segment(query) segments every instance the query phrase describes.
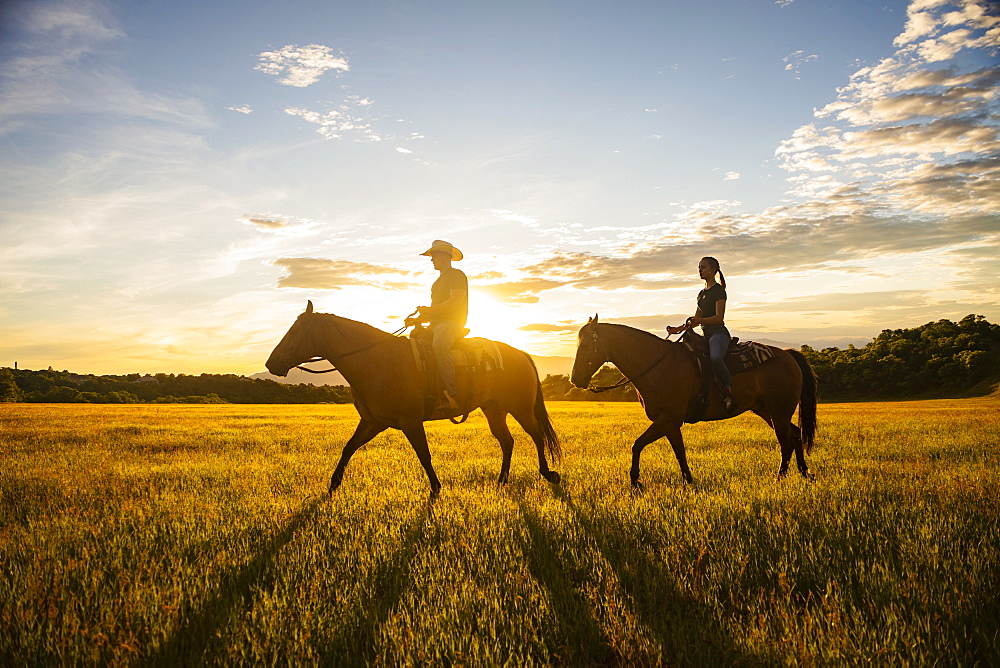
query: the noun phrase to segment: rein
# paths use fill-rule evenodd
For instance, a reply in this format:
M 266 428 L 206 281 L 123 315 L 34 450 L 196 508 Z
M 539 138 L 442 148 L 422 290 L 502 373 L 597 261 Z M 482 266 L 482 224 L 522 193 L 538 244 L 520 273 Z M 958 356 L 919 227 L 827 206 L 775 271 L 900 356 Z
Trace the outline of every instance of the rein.
M 599 393 L 603 392 L 634 383 L 634 381 L 639 379 L 661 363 L 672 351 L 668 348 L 657 360 L 631 379 L 625 376 L 614 384 L 606 386 L 589 385 L 587 389 L 594 393 Z M 595 352 L 597 349 L 597 335 L 595 330 L 593 337 L 594 338 Z M 670 343 L 668 334 L 666 341 Z
M 315 357 L 304 361 L 300 364 L 293 367 L 313 374 L 320 374 L 338 371 L 334 361 L 324 357 Z M 379 340 L 355 350 L 345 353 L 333 356 L 335 359 L 340 360 L 345 358 L 368 350 L 389 340 L 385 338 L 380 338 Z M 323 370 L 314 370 L 301 365 L 323 360 L 325 359 L 331 362 L 331 368 Z M 408 325 L 404 326 L 392 333 L 391 337 L 398 337 L 401 333 L 407 329 Z

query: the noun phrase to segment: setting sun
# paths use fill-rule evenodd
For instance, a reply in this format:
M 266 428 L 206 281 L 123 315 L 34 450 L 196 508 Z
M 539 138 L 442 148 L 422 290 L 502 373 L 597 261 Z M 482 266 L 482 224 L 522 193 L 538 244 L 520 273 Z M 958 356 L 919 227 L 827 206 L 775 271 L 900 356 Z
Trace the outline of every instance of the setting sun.
M 468 327 L 470 337 L 481 337 L 502 342 L 522 350 L 530 350 L 533 342 L 531 334 L 521 329 L 522 325 L 526 324 L 517 308 L 503 303 L 483 292 L 470 288 Z

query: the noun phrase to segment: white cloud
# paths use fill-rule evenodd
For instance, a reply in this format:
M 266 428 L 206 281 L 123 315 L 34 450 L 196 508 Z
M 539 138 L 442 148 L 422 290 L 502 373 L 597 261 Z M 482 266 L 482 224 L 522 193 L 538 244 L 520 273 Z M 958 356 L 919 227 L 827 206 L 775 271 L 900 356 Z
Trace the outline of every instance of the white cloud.
M 794 74 L 796 79 L 799 79 L 801 65 L 818 60 L 818 55 L 812 54 L 807 55 L 804 50 L 798 50 L 784 57 L 783 60 L 786 64 L 784 69 Z
M 411 154 L 414 152 L 411 150 L 407 149 L 403 147 L 396 147 L 396 151 L 403 154 Z
M 349 104 L 345 103 L 338 108 L 324 113 L 301 108 L 291 107 L 284 109 L 287 114 L 299 117 L 308 122 L 318 125 L 317 132 L 328 139 L 342 139 L 345 135 L 354 136 L 361 141 L 382 141 L 385 137 L 374 131 L 371 121 L 361 115 L 357 115 L 356 109 Z
M 733 171 L 725 172 L 725 180 L 729 181 L 730 180 L 737 180 L 741 178 L 741 173 Z
M 1000 150 L 1000 134 L 994 108 L 1000 96 L 1000 77 L 993 67 L 968 68 L 986 62 L 991 51 L 995 52 L 1000 22 L 997 5 L 967 0 L 957 0 L 954 4 L 941 0 L 916 0 L 909 6 L 907 26 L 894 42 L 899 48 L 893 55 L 855 73 L 847 86 L 839 90 L 837 99 L 815 113 L 817 118 L 829 121 L 822 129 L 813 123 L 801 127 L 775 151 L 784 168 L 794 173 L 835 173 L 841 171 L 849 178 L 864 178 L 875 184 L 891 183 L 898 179 L 907 179 L 919 165 L 942 164 L 975 156 L 986 156 Z M 969 57 L 964 59 L 965 69 L 952 59 L 961 49 L 970 49 Z M 810 190 L 803 180 L 797 180 L 796 189 L 799 193 Z M 891 188 L 877 187 L 882 192 L 889 192 Z M 944 67 L 935 64 L 948 59 Z
M 350 67 L 347 57 L 342 54 L 334 54 L 330 47 L 315 44 L 305 46 L 287 45 L 276 51 L 263 52 L 259 54 L 259 64 L 253 69 L 277 76 L 284 75 L 278 82 L 282 84 L 297 87 L 306 87 L 318 81 L 325 72 L 331 69 L 340 72 L 349 71 Z
M 250 114 L 253 110 L 250 105 L 245 104 L 240 106 L 232 106 L 228 107 L 229 110 L 245 114 Z

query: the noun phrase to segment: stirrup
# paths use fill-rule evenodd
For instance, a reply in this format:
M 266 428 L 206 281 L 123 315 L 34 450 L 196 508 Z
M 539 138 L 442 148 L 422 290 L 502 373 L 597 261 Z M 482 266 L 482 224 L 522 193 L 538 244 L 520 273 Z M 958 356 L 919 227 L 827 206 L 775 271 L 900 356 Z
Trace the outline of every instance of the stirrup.
M 460 410 L 456 398 L 445 390 L 442 394 L 443 400 L 438 402 L 436 409 L 439 412 L 457 412 Z

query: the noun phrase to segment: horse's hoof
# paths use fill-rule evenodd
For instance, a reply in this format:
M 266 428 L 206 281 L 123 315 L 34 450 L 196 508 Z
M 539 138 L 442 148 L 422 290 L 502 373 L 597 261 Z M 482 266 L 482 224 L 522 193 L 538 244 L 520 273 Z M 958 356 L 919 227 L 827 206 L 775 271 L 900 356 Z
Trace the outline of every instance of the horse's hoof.
M 332 496 L 334 492 L 338 489 L 341 484 L 341 480 L 332 479 L 328 489 L 328 496 Z
M 554 471 L 550 471 L 542 474 L 545 479 L 549 482 L 553 484 L 559 484 L 561 481 L 561 477 L 559 473 Z
M 637 479 L 631 480 L 632 491 L 636 493 L 641 493 L 640 494 L 644 492 L 644 487 L 642 483 Z
M 497 482 L 498 486 L 503 486 L 508 484 L 508 480 L 507 476 L 501 475 L 500 477 L 499 475 Z
M 436 487 L 432 487 L 430 494 L 430 500 L 433 501 L 439 497 L 441 488 L 440 485 Z

